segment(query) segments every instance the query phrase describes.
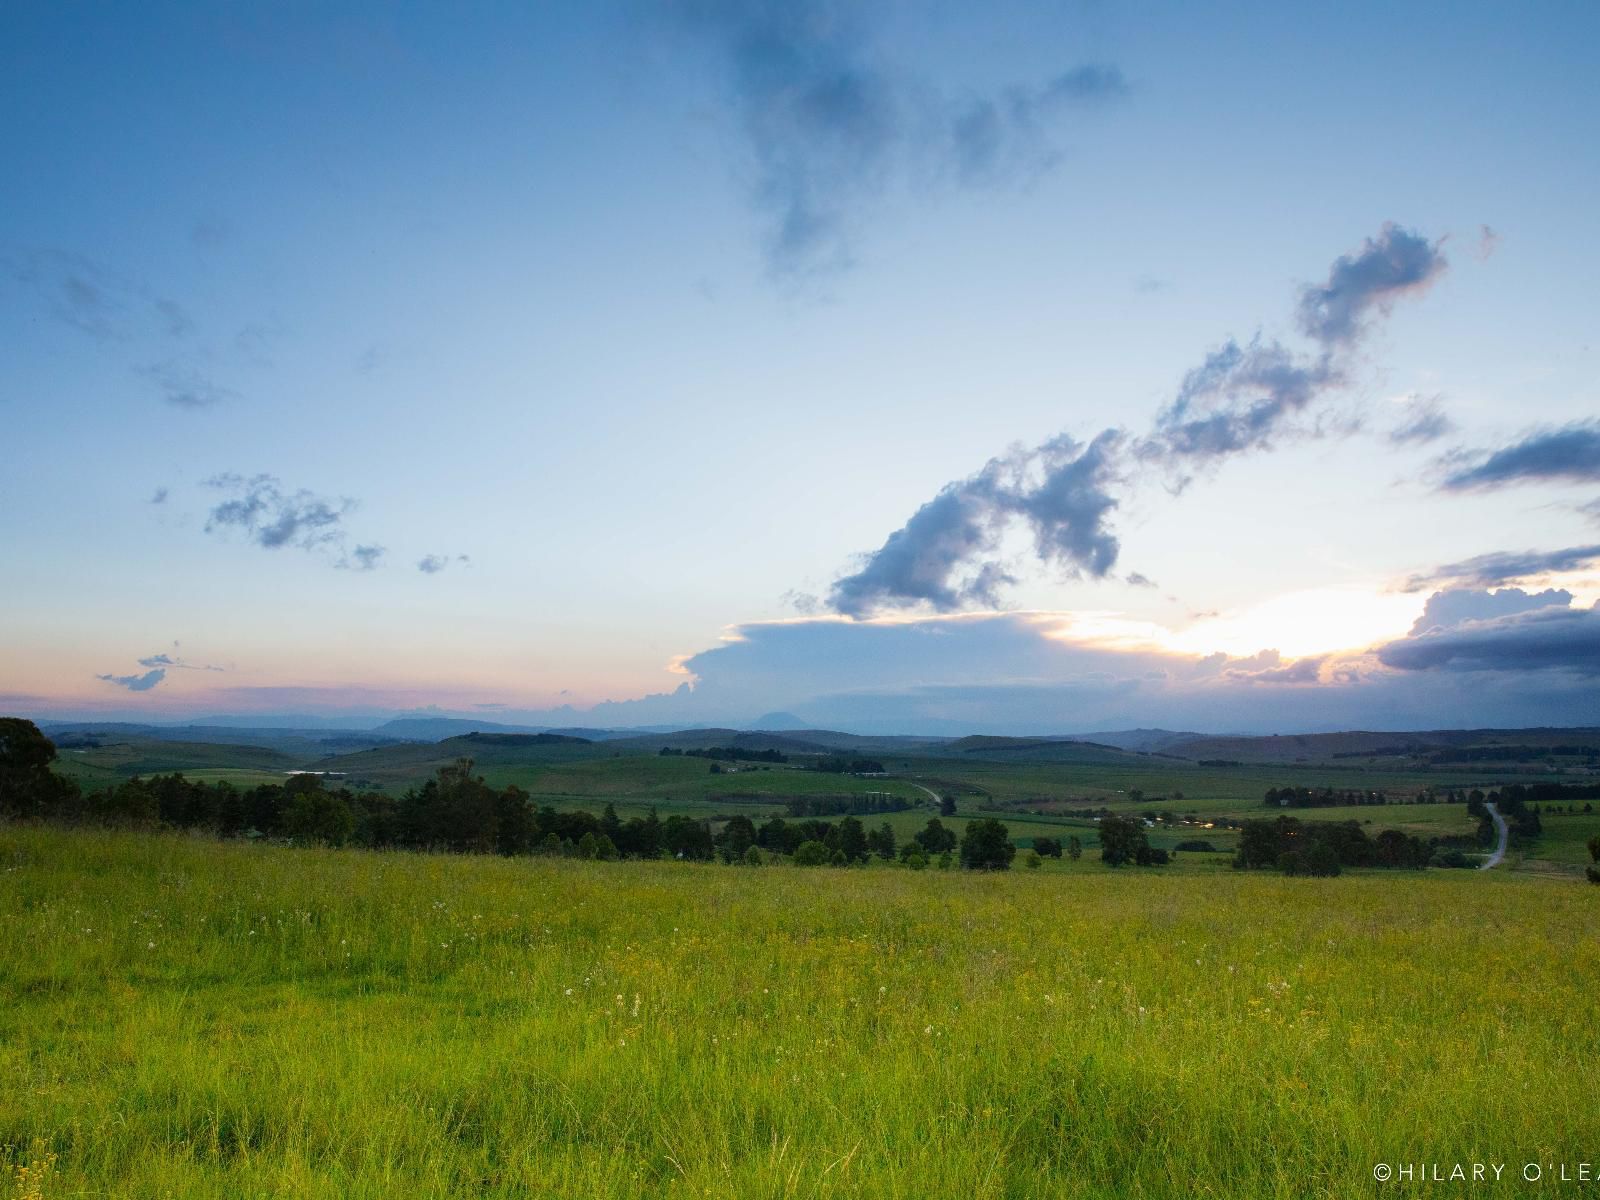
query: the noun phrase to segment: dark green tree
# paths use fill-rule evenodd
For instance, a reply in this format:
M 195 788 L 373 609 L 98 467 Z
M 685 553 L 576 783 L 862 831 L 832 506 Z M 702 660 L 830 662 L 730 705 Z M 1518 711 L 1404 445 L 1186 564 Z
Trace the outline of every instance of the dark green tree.
M 1101 817 L 1098 829 L 1101 851 L 1101 860 L 1110 866 L 1117 867 L 1136 861 L 1140 849 L 1148 849 L 1148 843 L 1143 827 L 1137 819 L 1114 814 Z
M 960 861 L 964 868 L 978 870 L 1004 870 L 1009 868 L 1016 853 L 1016 846 L 1010 841 L 1008 828 L 996 819 L 987 818 L 969 822 L 960 843 Z

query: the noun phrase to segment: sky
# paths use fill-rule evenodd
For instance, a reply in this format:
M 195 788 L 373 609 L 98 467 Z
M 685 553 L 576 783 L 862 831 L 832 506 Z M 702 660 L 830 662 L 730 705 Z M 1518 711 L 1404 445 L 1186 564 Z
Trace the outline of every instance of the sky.
M 183 721 L 226 713 L 360 719 L 423 711 L 549 725 L 751 724 L 770 712 L 863 732 L 1053 733 L 1154 725 L 1219 732 L 1600 723 L 1600 373 L 1596 321 L 1600 10 L 1591 4 L 1111 5 L 626 0 L 588 5 L 0 4 L 0 710 L 41 718 Z

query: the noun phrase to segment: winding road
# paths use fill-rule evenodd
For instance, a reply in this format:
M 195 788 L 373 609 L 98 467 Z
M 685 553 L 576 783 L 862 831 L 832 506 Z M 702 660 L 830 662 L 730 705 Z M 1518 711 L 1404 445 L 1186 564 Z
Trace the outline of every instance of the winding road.
M 1495 804 L 1489 801 L 1485 806 L 1495 825 L 1498 837 L 1498 843 L 1495 850 L 1481 866 L 1480 869 L 1489 869 L 1498 865 L 1503 859 L 1507 848 L 1508 836 L 1508 827 L 1503 817 L 1499 813 Z

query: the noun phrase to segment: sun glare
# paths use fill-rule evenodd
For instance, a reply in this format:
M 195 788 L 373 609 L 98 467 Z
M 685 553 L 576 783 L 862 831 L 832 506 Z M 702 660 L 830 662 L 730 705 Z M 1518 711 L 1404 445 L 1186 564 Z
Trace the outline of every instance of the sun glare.
M 1355 589 L 1316 589 L 1281 595 L 1247 610 L 1209 616 L 1170 636 L 1167 643 L 1172 648 L 1198 654 L 1221 652 L 1236 656 L 1247 656 L 1271 648 L 1290 659 L 1342 650 L 1360 649 L 1404 635 L 1420 614 L 1427 597 L 1421 594 L 1377 592 Z

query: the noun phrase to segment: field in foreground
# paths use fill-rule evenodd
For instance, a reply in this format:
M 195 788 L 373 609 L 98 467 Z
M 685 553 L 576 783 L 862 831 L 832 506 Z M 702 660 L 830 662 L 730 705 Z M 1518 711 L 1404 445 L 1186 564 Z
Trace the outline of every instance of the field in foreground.
M 1375 1162 L 1510 1162 L 1500 1193 L 1520 1194 L 1515 1165 L 1592 1161 L 1600 1144 L 1600 1038 L 1593 993 L 1600 971 L 1600 888 L 1492 872 L 1385 873 L 1318 880 L 1222 873 L 925 872 L 498 859 L 289 849 L 177 837 L 0 827 L 0 1144 L 14 1164 L 34 1145 L 57 1156 L 42 1196 L 217 1197 L 563 1196 L 836 1197 L 1271 1196 L 1410 1194 L 1372 1181 Z

